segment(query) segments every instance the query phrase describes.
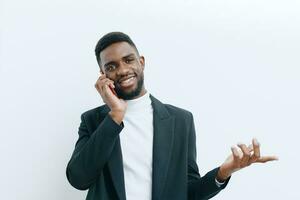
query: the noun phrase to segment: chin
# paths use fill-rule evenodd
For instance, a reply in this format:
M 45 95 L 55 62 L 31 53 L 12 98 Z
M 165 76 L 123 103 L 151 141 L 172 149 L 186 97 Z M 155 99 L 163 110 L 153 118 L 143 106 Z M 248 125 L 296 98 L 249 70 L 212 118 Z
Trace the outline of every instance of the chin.
M 144 85 L 144 80 L 142 79 L 144 78 L 140 79 L 136 82 L 132 88 L 128 88 L 124 90 L 120 88 L 116 88 L 115 90 L 119 98 L 126 100 L 130 100 L 135 98 L 136 97 L 140 95 Z

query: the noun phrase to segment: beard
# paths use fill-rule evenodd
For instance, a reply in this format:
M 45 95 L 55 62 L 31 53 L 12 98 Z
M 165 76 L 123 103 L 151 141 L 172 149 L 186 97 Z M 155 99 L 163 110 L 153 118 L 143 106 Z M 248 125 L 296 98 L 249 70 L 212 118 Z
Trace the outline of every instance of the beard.
M 140 94 L 144 84 L 144 77 L 143 72 L 140 76 L 136 76 L 137 78 L 137 86 L 133 91 L 127 92 L 123 91 L 118 85 L 116 85 L 115 90 L 116 93 L 119 98 L 126 100 L 130 100 L 134 98 Z

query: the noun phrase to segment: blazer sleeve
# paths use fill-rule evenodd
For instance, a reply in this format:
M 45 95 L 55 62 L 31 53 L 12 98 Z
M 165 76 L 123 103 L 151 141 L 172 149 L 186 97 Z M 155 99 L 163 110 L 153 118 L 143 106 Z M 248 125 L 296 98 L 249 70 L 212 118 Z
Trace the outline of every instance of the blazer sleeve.
M 219 167 L 216 168 L 210 171 L 202 177 L 200 176 L 196 160 L 196 141 L 195 128 L 194 123 L 193 116 L 190 112 L 191 116 L 190 125 L 189 137 L 188 156 L 188 199 L 191 200 L 204 200 L 209 199 L 218 194 L 221 190 L 225 188 L 230 178 L 227 179 L 225 183 L 221 186 L 220 187 L 216 185 L 215 179 L 217 175 L 219 168 Z
M 66 169 L 66 175 L 68 180 L 72 186 L 76 188 L 81 190 L 85 190 L 89 188 L 91 184 L 93 184 L 101 172 L 101 171 L 108 160 L 113 149 L 119 134 L 124 127 L 123 123 L 120 125 L 115 122 L 108 114 L 99 125 L 96 130 L 92 133 L 89 132 L 87 126 L 84 113 L 81 116 L 81 121 L 78 132 L 79 137 L 75 145 L 75 148 Z

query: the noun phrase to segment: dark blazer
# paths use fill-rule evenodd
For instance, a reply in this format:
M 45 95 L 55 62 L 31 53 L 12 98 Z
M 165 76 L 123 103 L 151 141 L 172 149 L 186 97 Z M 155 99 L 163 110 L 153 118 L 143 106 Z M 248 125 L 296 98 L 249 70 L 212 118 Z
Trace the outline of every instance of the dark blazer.
M 162 103 L 150 94 L 153 110 L 154 139 L 153 137 L 153 155 L 152 200 L 195 200 L 208 199 L 214 196 L 224 188 L 228 184 L 229 179 L 220 187 L 216 186 L 215 179 L 218 168 L 213 169 L 204 176 L 200 177 L 196 161 L 196 143 L 194 122 L 192 113 L 183 109 L 170 105 Z M 81 121 L 78 132 L 79 138 L 75 145 L 75 149 L 69 162 L 66 169 L 67 178 L 71 185 L 80 190 L 88 190 L 86 200 L 126 200 L 125 191 L 121 149 L 119 136 L 124 126 L 122 122 L 121 126 L 114 122 L 108 113 L 110 110 L 107 105 L 103 105 L 85 112 L 81 116 Z

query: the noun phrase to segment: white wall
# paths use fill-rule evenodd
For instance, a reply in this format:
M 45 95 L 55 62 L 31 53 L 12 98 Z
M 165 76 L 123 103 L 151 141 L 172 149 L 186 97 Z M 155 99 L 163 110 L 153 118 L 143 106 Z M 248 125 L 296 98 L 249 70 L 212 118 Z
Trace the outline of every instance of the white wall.
M 113 0 L 108 3 L 99 1 L 47 0 L 1 0 L 0 7 L 1 38 L 0 43 L 1 141 L 0 146 L 1 157 L 0 176 L 1 199 L 51 200 L 84 199 L 86 193 L 72 188 L 67 181 L 65 174 L 65 168 L 76 142 L 81 113 L 102 103 L 99 95 L 93 86 L 99 74 L 93 50 L 97 40 L 105 33 L 116 30 L 125 32 L 131 36 L 146 59 L 145 80 L 147 89 L 155 96 L 163 101 L 188 109 L 194 113 L 197 132 L 198 165 L 202 174 L 222 163 L 230 152 L 230 147 L 238 142 L 250 142 L 252 137 L 257 137 L 261 142 L 263 155 L 278 155 L 281 161 L 260 165 L 256 165 L 234 174 L 227 188 L 215 198 L 221 200 L 241 199 L 245 200 L 260 199 L 300 199 L 298 190 L 299 178 L 298 170 L 300 162 L 298 146 L 299 142 L 300 98 L 299 90 L 300 82 L 300 39 L 300 2 L 296 0 L 242 0 L 204 0 L 150 1 L 140 1 Z

